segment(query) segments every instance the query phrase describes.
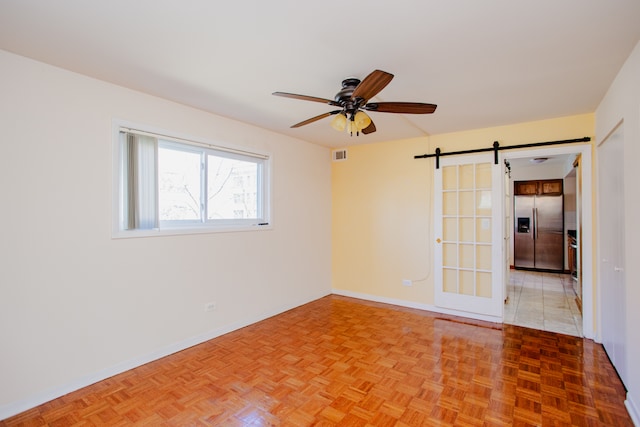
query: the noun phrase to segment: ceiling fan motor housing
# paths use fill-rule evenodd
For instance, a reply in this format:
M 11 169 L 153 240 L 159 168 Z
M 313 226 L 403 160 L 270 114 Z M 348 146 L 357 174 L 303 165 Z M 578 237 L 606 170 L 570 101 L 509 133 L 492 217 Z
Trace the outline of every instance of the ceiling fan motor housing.
M 351 100 L 351 96 L 356 87 L 360 84 L 360 80 L 356 78 L 349 78 L 342 81 L 342 89 L 336 94 L 334 98 L 336 102 L 340 103 L 341 105 Z

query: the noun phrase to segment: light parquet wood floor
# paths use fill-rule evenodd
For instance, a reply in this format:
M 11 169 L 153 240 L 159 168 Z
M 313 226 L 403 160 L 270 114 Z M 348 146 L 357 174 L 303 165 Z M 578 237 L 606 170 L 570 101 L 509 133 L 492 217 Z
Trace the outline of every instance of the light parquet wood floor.
M 329 296 L 277 316 L 124 373 L 55 400 L 1 422 L 0 426 L 136 425 L 313 426 L 632 426 L 624 405 L 625 391 L 601 346 L 589 340 L 515 326 L 468 321 L 464 319 L 335 296 Z

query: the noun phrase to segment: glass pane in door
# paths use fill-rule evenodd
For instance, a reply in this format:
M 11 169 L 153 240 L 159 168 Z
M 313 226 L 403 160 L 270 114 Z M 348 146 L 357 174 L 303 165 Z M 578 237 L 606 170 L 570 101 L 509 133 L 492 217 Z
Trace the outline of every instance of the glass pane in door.
M 442 290 L 446 293 L 486 298 L 492 298 L 492 217 L 493 212 L 492 199 L 492 163 L 470 163 L 444 166 L 442 172 L 442 188 L 443 272 Z

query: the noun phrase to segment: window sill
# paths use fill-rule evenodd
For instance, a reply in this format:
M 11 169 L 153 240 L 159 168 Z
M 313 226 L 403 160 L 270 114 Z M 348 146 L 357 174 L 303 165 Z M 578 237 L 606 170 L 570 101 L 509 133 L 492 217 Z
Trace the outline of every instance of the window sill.
M 112 232 L 112 239 L 140 238 L 169 236 L 216 233 L 239 232 L 264 231 L 273 230 L 273 224 L 253 224 L 251 225 L 236 225 L 209 227 L 188 227 L 172 228 L 141 230 L 120 230 Z

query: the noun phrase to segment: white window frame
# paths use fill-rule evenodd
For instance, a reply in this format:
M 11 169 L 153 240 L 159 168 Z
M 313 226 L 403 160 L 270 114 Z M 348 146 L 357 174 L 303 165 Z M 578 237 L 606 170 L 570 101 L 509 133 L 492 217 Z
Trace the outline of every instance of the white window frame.
M 112 146 L 113 150 L 113 185 L 112 238 L 120 238 L 141 237 L 238 231 L 252 231 L 272 229 L 271 209 L 271 179 L 272 157 L 269 153 L 253 149 L 249 149 L 231 144 L 207 141 L 152 127 L 114 119 L 113 124 Z M 120 135 L 122 131 L 133 133 L 152 136 L 158 139 L 158 147 L 175 148 L 186 151 L 202 152 L 205 157 L 209 154 L 235 159 L 245 160 L 249 159 L 256 160 L 259 171 L 257 195 L 258 213 L 258 219 L 230 219 L 208 220 L 205 207 L 202 213 L 202 220 L 184 221 L 158 221 L 158 227 L 151 229 L 126 229 L 125 222 L 126 211 L 125 192 L 125 163 L 124 147 Z M 203 178 L 206 182 L 206 168 Z

